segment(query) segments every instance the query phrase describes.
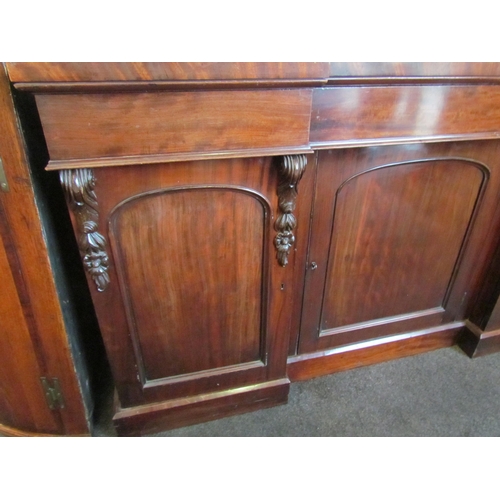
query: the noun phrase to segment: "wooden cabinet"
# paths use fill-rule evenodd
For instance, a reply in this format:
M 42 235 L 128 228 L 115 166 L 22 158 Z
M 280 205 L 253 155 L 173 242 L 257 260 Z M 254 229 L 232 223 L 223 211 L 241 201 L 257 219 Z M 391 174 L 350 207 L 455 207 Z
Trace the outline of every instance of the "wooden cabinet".
M 18 91 L 34 93 L 49 155 L 47 170 L 58 170 L 116 385 L 115 423 L 120 434 L 138 434 L 184 425 L 286 402 L 289 382 L 460 343 L 469 354 L 490 352 L 498 348 L 500 262 L 497 249 L 500 236 L 500 116 L 499 65 L 434 65 L 392 67 L 397 78 L 384 66 L 328 64 L 249 64 L 231 66 L 212 64 L 63 64 L 22 63 L 9 65 L 10 75 Z

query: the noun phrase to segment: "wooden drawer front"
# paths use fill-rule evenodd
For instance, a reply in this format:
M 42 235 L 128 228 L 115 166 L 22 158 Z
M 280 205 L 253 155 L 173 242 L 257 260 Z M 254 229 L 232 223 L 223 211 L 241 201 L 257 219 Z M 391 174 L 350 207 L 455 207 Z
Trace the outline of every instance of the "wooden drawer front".
M 493 86 L 452 86 L 425 85 L 419 86 L 363 87 L 342 87 L 314 90 L 311 129 L 311 142 L 333 145 L 337 143 L 346 143 L 389 142 L 394 139 L 415 138 L 441 140 L 445 137 L 456 138 L 487 138 L 500 136 L 500 88 Z
M 160 155 L 196 152 L 212 152 L 307 146 L 312 89 L 300 90 L 177 92 L 97 94 L 37 95 L 37 102 L 51 160 L 91 159 L 127 156 Z

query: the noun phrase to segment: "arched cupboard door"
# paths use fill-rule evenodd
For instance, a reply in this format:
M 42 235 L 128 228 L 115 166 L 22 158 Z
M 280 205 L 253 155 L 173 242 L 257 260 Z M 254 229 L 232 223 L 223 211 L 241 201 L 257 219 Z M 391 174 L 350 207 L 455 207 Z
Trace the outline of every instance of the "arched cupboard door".
M 339 347 L 427 329 L 444 330 L 467 318 L 477 292 L 477 282 L 484 274 L 481 264 L 494 249 L 492 239 L 499 221 L 495 212 L 500 180 L 499 144 L 496 140 L 467 143 L 420 144 L 323 151 L 318 155 L 316 187 L 313 205 L 312 227 L 298 352 L 304 353 Z

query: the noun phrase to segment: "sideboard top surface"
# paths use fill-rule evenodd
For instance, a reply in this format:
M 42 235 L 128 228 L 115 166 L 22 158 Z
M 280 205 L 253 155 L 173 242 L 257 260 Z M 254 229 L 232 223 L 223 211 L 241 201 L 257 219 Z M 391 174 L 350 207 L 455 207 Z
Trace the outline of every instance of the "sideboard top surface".
M 52 82 L 89 82 L 160 81 L 261 80 L 327 80 L 332 78 L 415 77 L 468 77 L 491 78 L 500 77 L 500 63 L 494 62 L 307 62 L 156 62 L 143 63 L 123 62 L 11 62 L 6 64 L 10 80 L 15 83 Z
M 251 62 L 225 63 L 207 62 L 191 63 L 187 62 L 143 63 L 121 62 L 75 63 L 71 62 L 51 63 L 38 63 L 7 63 L 8 72 L 12 82 L 89 82 L 132 81 L 172 81 L 207 80 L 254 80 L 287 79 L 295 80 L 308 79 L 323 79 L 327 77 L 329 72 L 328 63 L 318 63 L 314 62 L 302 63 L 289 62 L 281 63 L 259 63 Z

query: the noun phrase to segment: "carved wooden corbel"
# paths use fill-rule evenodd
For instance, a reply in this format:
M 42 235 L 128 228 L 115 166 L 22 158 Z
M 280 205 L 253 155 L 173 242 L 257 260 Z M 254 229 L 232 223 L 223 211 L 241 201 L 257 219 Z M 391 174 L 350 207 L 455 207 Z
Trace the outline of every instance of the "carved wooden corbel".
M 60 170 L 60 180 L 66 196 L 67 201 L 75 217 L 78 245 L 85 269 L 95 283 L 99 292 L 105 291 L 110 281 L 108 273 L 109 260 L 106 248 L 106 240 L 98 231 L 98 222 L 99 218 L 97 198 L 94 190 L 95 184 L 95 178 L 91 169 Z
M 288 256 L 295 241 L 295 236 L 293 232 L 297 224 L 293 211 L 295 210 L 297 193 L 297 186 L 304 173 L 308 158 L 304 155 L 287 155 L 282 157 L 278 168 L 279 182 L 277 193 L 278 195 L 278 205 L 281 213 L 276 220 L 275 227 L 277 233 L 275 237 L 274 242 L 277 252 L 277 259 L 280 265 L 284 267 L 288 264 Z

